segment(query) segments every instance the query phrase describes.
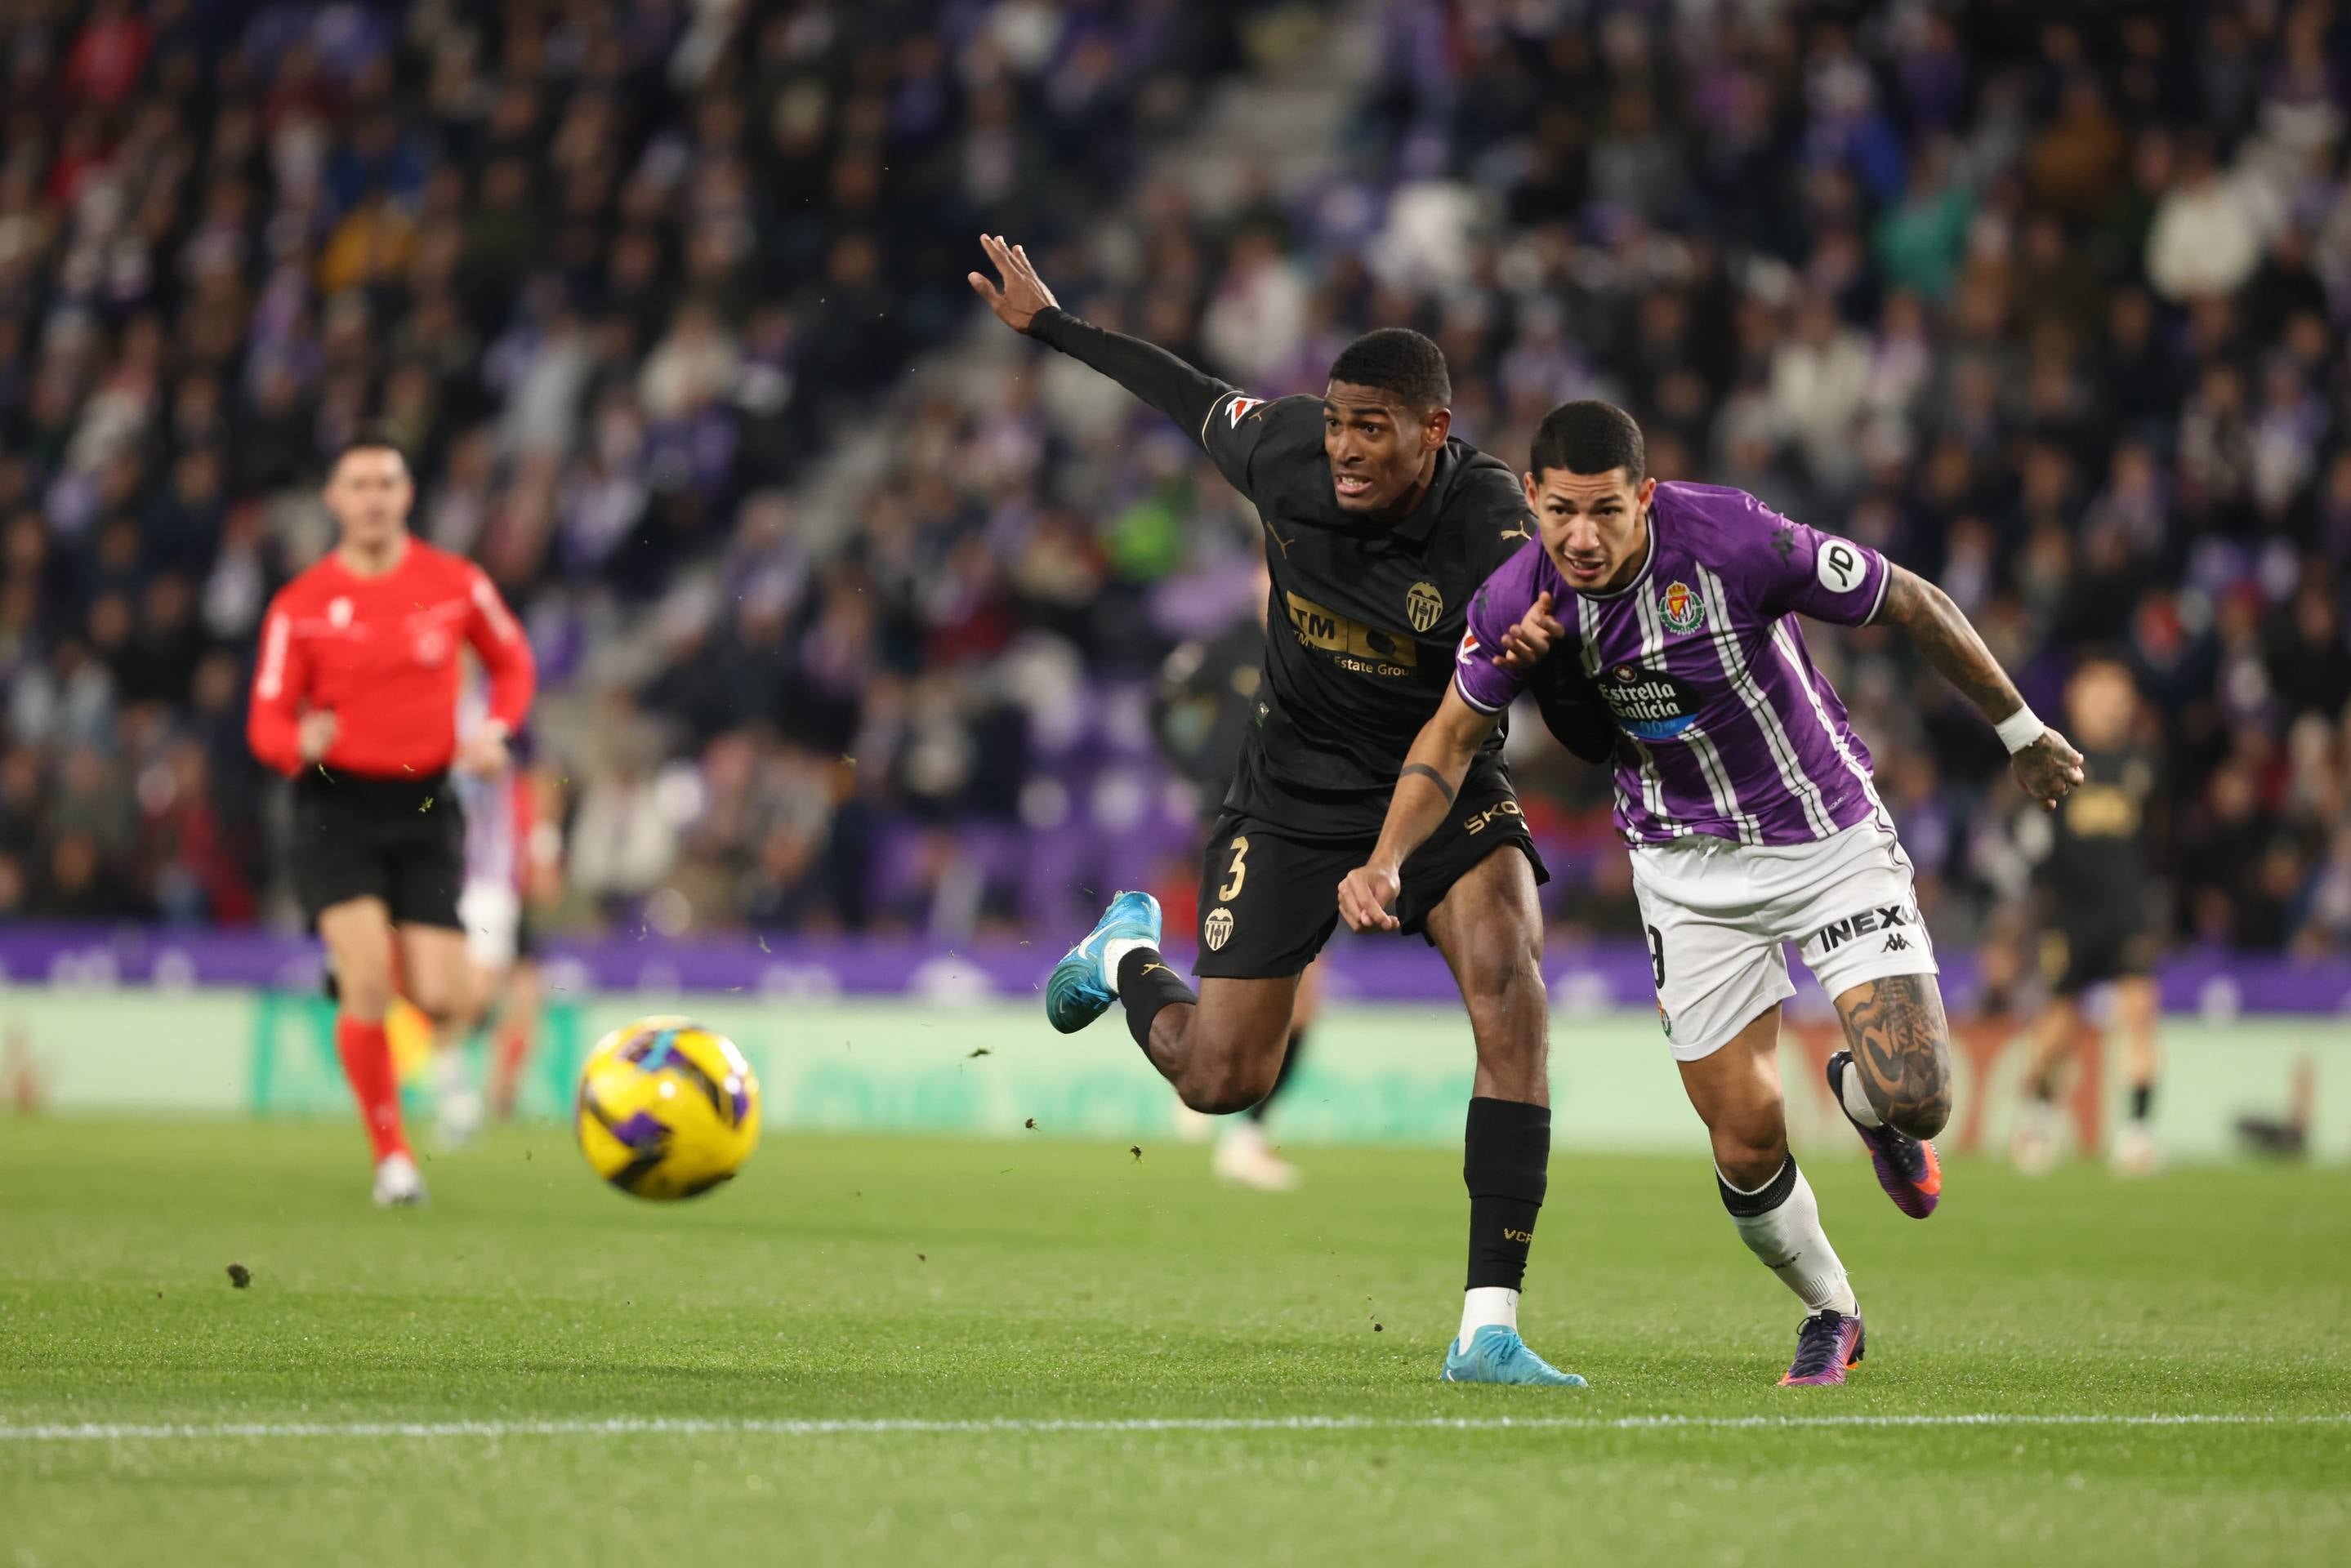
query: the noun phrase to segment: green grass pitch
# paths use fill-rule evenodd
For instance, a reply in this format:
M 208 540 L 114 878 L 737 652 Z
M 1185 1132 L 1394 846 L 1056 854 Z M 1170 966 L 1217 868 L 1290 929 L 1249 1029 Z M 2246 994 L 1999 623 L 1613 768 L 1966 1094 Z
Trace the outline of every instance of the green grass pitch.
M 559 1131 L 513 1132 L 427 1166 L 436 1205 L 423 1213 L 373 1212 L 351 1127 L 0 1121 L 0 1568 L 87 1563 L 1540 1563 L 1808 1564 L 1841 1558 L 1984 1564 L 2342 1562 L 2351 1535 L 2351 1172 L 2183 1169 L 2133 1186 L 2085 1168 L 2034 1184 L 1984 1164 L 1956 1163 L 1942 1211 L 1923 1225 L 1898 1216 L 1855 1155 L 1809 1166 L 1870 1322 L 1870 1356 L 1844 1390 L 1777 1390 L 1799 1309 L 1736 1242 L 1702 1164 L 1669 1159 L 1559 1158 L 1522 1325 L 1537 1348 L 1593 1379 L 1586 1392 L 1447 1387 L 1435 1375 L 1457 1312 L 1464 1211 L 1457 1160 L 1424 1153 L 1306 1151 L 1307 1190 L 1279 1199 L 1215 1187 L 1199 1148 L 1071 1144 L 772 1137 L 738 1183 L 687 1206 L 644 1206 L 599 1187 Z

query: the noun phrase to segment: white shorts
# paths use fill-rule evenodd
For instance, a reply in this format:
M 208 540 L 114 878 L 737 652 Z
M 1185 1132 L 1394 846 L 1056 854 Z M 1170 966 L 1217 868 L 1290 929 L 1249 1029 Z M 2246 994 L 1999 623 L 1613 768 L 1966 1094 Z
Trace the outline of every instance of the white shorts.
M 476 967 L 494 973 L 506 971 L 515 962 L 521 906 L 517 889 L 497 881 L 476 880 L 466 883 L 458 899 L 458 914 L 464 927 L 468 956 Z
M 1795 993 L 1782 943 L 1794 941 L 1806 966 L 1832 997 L 1863 981 L 1896 975 L 1939 973 L 1928 935 L 1917 910 L 1912 867 L 1883 812 L 1823 840 L 1791 846 L 1744 846 L 1712 836 L 1692 835 L 1665 845 L 1635 846 L 1631 852 L 1634 880 L 1649 943 L 1662 1022 L 1675 1059 L 1694 1062 L 1716 1052 L 1757 1016 Z

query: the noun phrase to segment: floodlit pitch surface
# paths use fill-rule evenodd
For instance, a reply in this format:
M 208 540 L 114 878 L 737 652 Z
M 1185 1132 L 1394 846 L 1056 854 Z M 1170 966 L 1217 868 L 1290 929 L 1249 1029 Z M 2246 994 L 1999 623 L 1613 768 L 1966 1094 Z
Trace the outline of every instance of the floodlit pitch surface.
M 1524 1323 L 1534 1345 L 1593 1380 L 1585 1392 L 1443 1386 L 1435 1375 L 1455 1314 L 1464 1212 L 1456 1160 L 1423 1153 L 1312 1152 L 1304 1192 L 1280 1199 L 1215 1187 L 1197 1147 L 1008 1142 L 771 1138 L 737 1184 L 695 1204 L 654 1208 L 601 1189 L 555 1130 L 509 1134 L 427 1166 L 436 1204 L 421 1214 L 372 1211 L 352 1127 L 0 1120 L 0 1566 L 136 1562 L 1134 1563 L 1198 1562 L 2174 1563 L 2336 1561 L 2351 1536 L 2351 1173 L 2188 1168 L 2133 1185 L 2085 1167 L 2040 1183 L 1959 1161 L 1940 1212 L 1923 1225 L 1899 1217 L 1854 1156 L 1809 1165 L 1870 1321 L 1870 1357 L 1842 1391 L 1772 1387 L 1792 1347 L 1797 1305 L 1736 1243 L 1703 1165 L 1660 1158 L 1557 1159 Z

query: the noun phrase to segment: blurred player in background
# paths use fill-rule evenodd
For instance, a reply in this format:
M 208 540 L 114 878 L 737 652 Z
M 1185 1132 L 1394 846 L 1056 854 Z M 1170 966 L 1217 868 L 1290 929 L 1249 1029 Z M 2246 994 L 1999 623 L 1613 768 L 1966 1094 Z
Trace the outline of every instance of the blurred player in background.
M 446 1023 L 437 1058 L 441 1075 L 441 1131 L 455 1139 L 469 1135 L 479 1123 L 485 1107 L 484 1095 L 473 1083 L 462 1042 L 482 1027 L 494 1030 L 486 1107 L 501 1120 L 512 1118 L 520 1074 L 535 1042 L 541 1000 L 531 908 L 550 901 L 559 872 L 559 829 L 542 814 L 539 797 L 544 782 L 532 768 L 528 734 L 514 739 L 515 766 L 500 776 L 460 778 L 457 786 L 465 812 L 465 878 L 459 900 L 471 979 L 465 1011 Z M 461 728 L 486 722 L 491 696 L 486 680 L 470 681 L 462 703 Z
M 1212 834 L 1255 711 L 1263 679 L 1266 638 L 1262 616 L 1270 584 L 1260 564 L 1254 594 L 1258 613 L 1242 618 L 1212 639 L 1185 642 L 1165 661 L 1153 707 L 1153 728 L 1165 754 L 1199 789 L 1204 807 L 1203 836 Z M 1290 1191 L 1299 1182 L 1298 1169 L 1278 1155 L 1264 1136 L 1263 1123 L 1296 1072 L 1321 997 L 1320 969 L 1311 964 L 1301 975 L 1281 1067 L 1267 1096 L 1244 1112 L 1218 1119 L 1214 1169 L 1224 1179 L 1266 1191 Z
M 1543 656 L 1578 661 L 1597 679 L 1618 725 L 1614 820 L 1629 847 L 1666 1041 L 1712 1144 L 1719 1196 L 1741 1241 L 1807 1307 L 1783 1386 L 1842 1385 L 1866 1346 L 1855 1294 L 1788 1144 L 1779 1059 L 1782 1003 L 1794 993 L 1782 945 L 1792 941 L 1836 1008 L 1850 1048 L 1829 1057 L 1827 1085 L 1871 1154 L 1880 1186 L 1905 1214 L 1925 1220 L 1938 1204 L 1942 1176 L 1930 1138 L 1948 1122 L 1952 1098 L 1949 1033 L 1909 861 L 1873 784 L 1870 755 L 1806 650 L 1796 618 L 1894 627 L 1996 727 L 2026 794 L 2051 806 L 2081 783 L 2081 757 L 2034 715 L 1963 614 L 1945 593 L 1874 551 L 1778 515 L 1744 491 L 1650 478 L 1643 433 L 1622 409 L 1590 400 L 1561 405 L 1538 428 L 1523 483 L 1541 534 L 1477 592 L 1445 701 L 1413 743 L 1372 858 L 1342 885 L 1341 909 L 1355 929 L 1393 929 L 1401 863 L 1445 820 L 1473 759 Z
M 2158 986 L 2152 972 L 2159 944 L 2149 807 L 2158 782 L 2154 753 L 2137 739 L 2141 703 L 2130 670 L 2112 655 L 2095 655 L 2082 662 L 2067 684 L 2065 698 L 2072 733 L 2083 751 L 2090 778 L 2050 816 L 2029 813 L 2019 831 L 2022 848 L 2037 860 L 2035 885 L 2043 920 L 2042 965 L 2051 998 L 2035 1031 L 2026 1103 L 2011 1149 L 2018 1168 L 2035 1174 L 2049 1170 L 2056 1156 L 2056 1101 L 2085 1023 L 2084 996 L 2092 986 L 2112 983 L 2112 1024 L 2120 1031 L 2129 1096 L 2127 1116 L 2112 1143 L 2112 1162 L 2125 1175 L 2150 1174 L 2158 1158 L 2148 1120 L 2159 1066 Z
M 332 461 L 323 498 L 341 534 L 338 547 L 283 587 L 267 607 L 246 730 L 255 756 L 294 780 L 290 881 L 328 950 L 338 994 L 337 1047 L 375 1154 L 374 1201 L 385 1207 L 421 1204 L 426 1193 L 402 1127 L 398 1081 L 383 1022 L 392 999 L 395 950 L 404 994 L 439 1028 L 464 1012 L 470 986 L 458 902 L 465 859 L 464 820 L 449 772 L 495 778 L 508 769 L 507 740 L 527 714 L 537 680 L 531 653 L 514 618 L 479 566 L 412 538 L 406 525 L 415 492 L 402 452 L 384 440 L 364 437 L 349 441 Z M 471 646 L 490 675 L 486 716 L 460 739 L 457 720 L 462 645 Z

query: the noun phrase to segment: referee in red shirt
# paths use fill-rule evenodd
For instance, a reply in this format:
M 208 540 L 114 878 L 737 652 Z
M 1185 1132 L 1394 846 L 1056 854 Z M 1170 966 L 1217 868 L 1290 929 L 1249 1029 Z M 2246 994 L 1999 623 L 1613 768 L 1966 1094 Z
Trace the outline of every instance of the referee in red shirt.
M 280 589 L 266 617 L 247 725 L 254 754 L 294 779 L 291 882 L 328 948 L 339 992 L 338 1051 L 375 1150 L 374 1200 L 384 1206 L 422 1203 L 425 1191 L 402 1129 L 398 1086 L 383 1024 L 392 997 L 395 939 L 405 995 L 438 1026 L 464 1005 L 467 957 L 457 905 L 463 876 L 464 818 L 448 777 L 451 768 L 487 777 L 508 768 L 507 739 L 527 715 L 536 683 L 535 663 L 518 625 L 480 567 L 411 537 L 406 524 L 415 490 L 401 450 L 381 438 L 358 437 L 337 452 L 323 496 L 340 530 L 340 546 Z M 456 732 L 462 641 L 475 649 L 490 678 L 489 718 L 461 741 Z

